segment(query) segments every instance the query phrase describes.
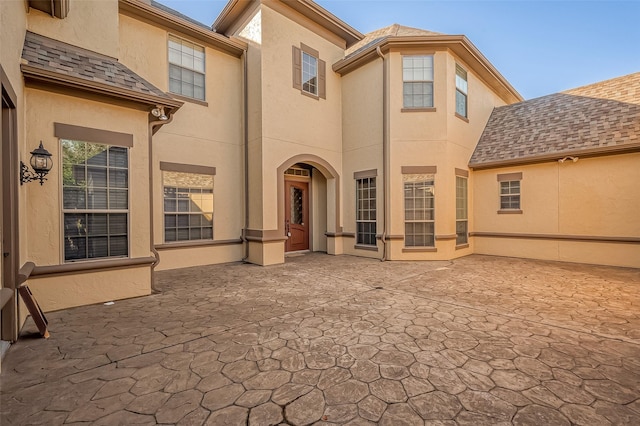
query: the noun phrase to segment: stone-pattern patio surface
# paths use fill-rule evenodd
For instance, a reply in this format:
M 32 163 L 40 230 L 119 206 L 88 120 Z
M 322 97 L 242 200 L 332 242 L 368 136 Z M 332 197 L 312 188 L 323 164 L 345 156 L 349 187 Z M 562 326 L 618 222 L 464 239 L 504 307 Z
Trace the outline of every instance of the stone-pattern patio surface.
M 25 336 L 9 350 L 0 379 L 1 424 L 83 424 L 124 425 L 143 424 L 216 425 L 337 424 L 360 425 L 480 425 L 487 424 L 548 425 L 640 425 L 640 270 L 471 255 L 451 262 L 388 262 L 345 256 L 309 255 L 287 258 L 285 265 L 267 267 L 239 264 L 200 267 L 157 273 L 160 294 L 103 305 L 83 307 L 48 314 L 51 338 L 47 340 Z M 25 330 L 36 331 L 30 320 Z

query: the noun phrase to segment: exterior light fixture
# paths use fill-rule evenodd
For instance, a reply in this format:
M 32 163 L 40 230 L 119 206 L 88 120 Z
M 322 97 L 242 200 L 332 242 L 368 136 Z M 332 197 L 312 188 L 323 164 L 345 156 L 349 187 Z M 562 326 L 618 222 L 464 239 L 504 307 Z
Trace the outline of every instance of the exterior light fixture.
M 52 154 L 47 151 L 43 146 L 42 140 L 39 147 L 31 152 L 32 155 L 30 160 L 30 164 L 33 171 L 32 171 L 20 160 L 20 183 L 21 185 L 25 183 L 38 180 L 42 186 L 46 176 L 53 166 L 52 158 Z
M 169 118 L 165 115 L 164 108 L 165 107 L 157 105 L 151 112 L 151 114 L 155 117 L 156 117 L 161 121 L 165 121 Z

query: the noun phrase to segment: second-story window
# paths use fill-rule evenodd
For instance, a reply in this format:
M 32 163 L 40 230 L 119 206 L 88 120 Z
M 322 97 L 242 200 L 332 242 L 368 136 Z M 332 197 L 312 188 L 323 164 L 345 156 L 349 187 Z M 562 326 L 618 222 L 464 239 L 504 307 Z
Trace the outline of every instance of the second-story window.
M 467 118 L 467 91 L 468 87 L 467 80 L 467 72 L 463 68 L 456 64 L 456 75 L 455 79 L 456 87 L 456 113 L 461 116 Z
M 203 47 L 194 44 L 186 40 L 170 35 L 168 48 L 169 52 L 169 92 L 199 100 L 205 100 L 205 52 Z
M 403 56 L 403 108 L 433 108 L 434 104 L 433 93 L 433 55 L 413 55 L 409 56 Z
M 293 46 L 293 87 L 301 91 L 301 93 L 314 98 L 319 98 L 326 99 L 326 63 L 319 58 L 319 52 L 301 43 L 301 47 Z

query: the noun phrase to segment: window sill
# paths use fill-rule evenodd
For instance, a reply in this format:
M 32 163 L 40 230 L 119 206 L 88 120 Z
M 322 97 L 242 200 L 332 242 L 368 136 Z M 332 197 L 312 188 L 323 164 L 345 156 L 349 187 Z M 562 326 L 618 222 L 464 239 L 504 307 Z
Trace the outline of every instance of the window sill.
M 207 107 L 209 106 L 208 102 L 185 96 L 171 92 L 169 92 L 170 96 L 177 99 L 188 102 L 196 104 Z
M 455 250 L 459 250 L 469 248 L 469 244 L 467 243 L 464 244 L 456 245 Z
M 520 209 L 514 209 L 512 210 L 498 210 L 497 213 L 500 214 L 521 214 L 524 212 Z
M 241 239 L 233 239 L 229 240 L 199 240 L 189 241 L 171 242 L 155 245 L 154 247 L 159 250 L 168 249 L 175 249 L 186 248 L 223 245 L 239 244 L 243 243 Z
M 411 253 L 430 252 L 437 252 L 437 248 L 435 247 L 404 247 L 402 250 L 403 253 Z
M 369 245 L 356 244 L 355 246 L 354 244 L 354 249 L 360 250 L 375 251 L 377 252 L 378 251 L 378 247 Z
M 409 107 L 410 108 L 405 107 L 404 106 L 401 110 L 401 112 L 436 112 L 436 108 L 434 107 L 413 108 Z
M 455 115 L 458 118 L 468 123 L 469 123 L 469 119 L 466 117 L 456 112 Z
M 321 98 L 317 95 L 313 94 L 309 92 L 307 92 L 301 89 L 300 91 L 302 95 L 303 95 L 316 100 L 318 100 Z

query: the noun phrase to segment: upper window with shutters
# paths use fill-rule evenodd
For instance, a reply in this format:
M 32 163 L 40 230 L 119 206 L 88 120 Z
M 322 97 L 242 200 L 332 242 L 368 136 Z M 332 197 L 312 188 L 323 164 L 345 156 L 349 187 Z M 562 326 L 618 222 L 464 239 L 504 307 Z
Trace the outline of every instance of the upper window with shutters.
M 205 51 L 203 47 L 194 44 L 186 40 L 170 35 L 168 48 L 169 60 L 169 91 L 175 94 L 203 101 L 205 100 Z
M 301 93 L 317 99 L 319 98 L 326 99 L 326 63 L 319 58 L 319 52 L 301 43 L 300 47 L 293 46 L 293 87 L 301 91 Z

